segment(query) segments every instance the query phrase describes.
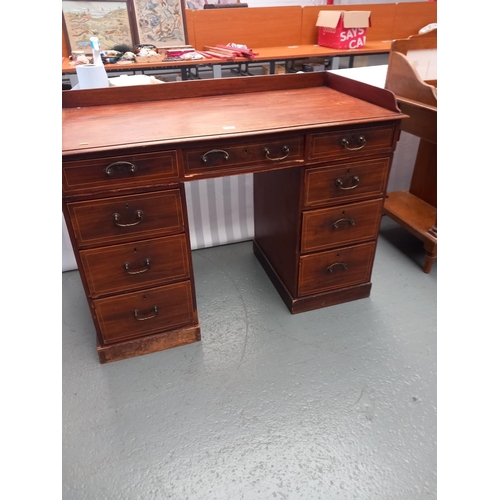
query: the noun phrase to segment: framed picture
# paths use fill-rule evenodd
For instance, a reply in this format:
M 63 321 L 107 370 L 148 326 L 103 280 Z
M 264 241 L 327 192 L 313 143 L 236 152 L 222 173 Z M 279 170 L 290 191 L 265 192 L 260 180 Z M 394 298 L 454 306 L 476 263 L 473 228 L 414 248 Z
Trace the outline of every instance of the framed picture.
M 184 0 L 131 0 L 134 6 L 135 18 L 138 39 L 138 43 L 143 44 L 152 44 L 158 47 L 164 47 L 184 45 L 187 43 L 185 23 L 185 13 Z
M 79 50 L 91 55 L 90 37 L 98 36 L 101 50 L 110 50 L 118 44 L 125 44 L 132 47 L 134 43 L 132 33 L 127 0 L 118 1 L 112 0 L 89 1 L 83 0 L 62 0 L 63 23 L 65 27 L 69 51 Z

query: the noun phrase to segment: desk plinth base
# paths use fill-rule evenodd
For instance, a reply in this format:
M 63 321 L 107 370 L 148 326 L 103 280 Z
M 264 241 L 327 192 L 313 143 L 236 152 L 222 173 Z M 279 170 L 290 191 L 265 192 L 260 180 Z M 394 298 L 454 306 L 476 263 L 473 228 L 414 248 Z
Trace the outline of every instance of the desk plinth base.
M 370 282 L 318 294 L 297 298 L 292 297 L 262 250 L 254 240 L 253 245 L 254 253 L 291 313 L 294 314 L 313 310 L 352 301 L 369 297 L 371 291 L 372 283 Z
M 186 327 L 175 331 L 170 331 L 141 338 L 133 339 L 123 342 L 106 346 L 102 346 L 98 345 L 98 354 L 100 363 L 102 364 L 151 353 L 196 342 L 201 340 L 200 325 Z

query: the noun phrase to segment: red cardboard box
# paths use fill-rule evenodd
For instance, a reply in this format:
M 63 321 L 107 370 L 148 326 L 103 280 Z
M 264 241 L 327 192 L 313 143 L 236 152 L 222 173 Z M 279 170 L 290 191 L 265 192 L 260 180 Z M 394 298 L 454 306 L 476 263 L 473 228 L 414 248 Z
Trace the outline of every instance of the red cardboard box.
M 371 26 L 370 11 L 350 11 L 331 10 L 319 12 L 316 26 L 319 26 L 318 35 L 318 45 L 331 48 L 342 49 L 346 48 L 351 49 L 361 48 L 365 45 L 366 39 L 367 28 Z

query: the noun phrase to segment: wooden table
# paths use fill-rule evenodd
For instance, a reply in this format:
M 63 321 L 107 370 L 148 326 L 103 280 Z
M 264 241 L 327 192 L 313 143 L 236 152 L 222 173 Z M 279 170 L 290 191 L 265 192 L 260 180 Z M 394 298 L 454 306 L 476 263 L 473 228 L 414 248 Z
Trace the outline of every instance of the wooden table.
M 391 92 L 322 71 L 313 73 L 181 82 L 160 85 L 69 91 L 63 92 L 63 194 L 63 210 L 96 331 L 99 360 L 104 363 L 190 343 L 201 340 L 191 257 L 184 184 L 192 180 L 246 173 L 254 173 L 255 253 L 292 314 L 368 297 L 371 289 L 371 275 L 388 176 L 400 128 L 402 115 Z
M 190 80 L 193 76 L 193 71 L 196 76 L 199 69 L 205 67 L 211 71 L 214 78 L 221 78 L 223 67 L 228 66 L 237 67 L 242 74 L 248 74 L 250 64 L 269 64 L 271 74 L 275 74 L 275 64 L 282 61 L 291 70 L 295 61 L 313 58 L 323 58 L 329 60 L 329 67 L 332 68 L 334 59 L 349 56 L 349 67 L 353 67 L 355 56 L 389 54 L 391 41 L 375 41 L 366 43 L 365 47 L 358 49 L 332 49 L 315 44 L 266 47 L 255 49 L 258 54 L 253 60 L 240 57 L 230 61 L 214 58 L 210 59 L 188 60 L 147 63 L 135 63 L 123 65 L 115 64 L 108 64 L 104 67 L 109 75 L 129 72 L 142 74 L 150 71 L 180 72 L 182 80 Z M 68 57 L 62 61 L 62 75 L 71 79 L 72 86 L 76 86 L 76 66 L 72 65 Z

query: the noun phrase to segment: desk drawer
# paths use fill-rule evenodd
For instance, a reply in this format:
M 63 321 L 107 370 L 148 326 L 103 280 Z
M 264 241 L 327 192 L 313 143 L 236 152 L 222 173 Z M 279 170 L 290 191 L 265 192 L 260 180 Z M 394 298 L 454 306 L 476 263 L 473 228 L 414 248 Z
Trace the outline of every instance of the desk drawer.
M 299 262 L 299 274 L 298 295 L 303 296 L 360 284 L 370 281 L 371 272 L 375 253 L 376 242 L 362 244 L 343 248 L 335 250 L 302 256 Z
M 181 194 L 179 189 L 172 190 L 78 202 L 68 203 L 67 207 L 70 215 L 72 224 L 79 247 L 96 246 L 100 244 L 124 242 L 142 238 L 149 238 L 171 234 L 179 233 L 184 231 L 184 220 L 181 201 Z
M 340 166 L 311 168 L 306 170 L 305 177 L 305 194 L 304 203 L 305 207 L 311 207 L 335 203 L 342 203 L 369 198 L 382 197 L 385 191 L 390 163 L 389 157 L 380 159 L 346 163 Z
M 225 172 L 244 170 L 248 167 L 258 165 L 262 166 L 282 164 L 292 164 L 304 161 L 304 140 L 303 136 L 258 142 L 241 141 L 226 141 L 205 146 L 201 148 L 186 150 L 185 155 L 185 173 L 200 175 L 214 173 L 221 174 Z
M 312 161 L 333 160 L 348 158 L 355 159 L 365 155 L 373 154 L 390 153 L 393 148 L 395 129 L 394 125 L 386 126 L 373 126 L 360 128 L 344 129 L 337 131 L 332 131 L 323 133 L 311 134 L 308 156 L 308 160 Z
M 194 316 L 191 283 L 190 281 L 178 283 L 108 298 L 94 300 L 96 314 L 101 331 L 104 343 L 108 344 L 126 339 L 148 335 L 175 329 L 193 323 L 195 318 Z
M 104 295 L 164 284 L 168 282 L 189 278 L 189 258 L 185 233 L 178 235 L 81 251 L 80 254 L 92 297 L 96 298 Z
M 378 232 L 382 213 L 383 199 L 381 199 L 324 209 L 310 211 L 303 214 L 302 233 L 302 246 L 301 251 L 304 253 L 321 250 L 343 245 L 348 245 L 372 239 L 376 239 Z
M 111 189 L 130 188 L 160 184 L 177 179 L 179 175 L 177 155 L 176 151 L 165 151 L 167 152 L 143 154 L 105 158 L 99 158 L 91 160 L 73 161 L 63 163 L 62 183 L 63 187 L 63 195 L 94 192 L 100 192 Z

